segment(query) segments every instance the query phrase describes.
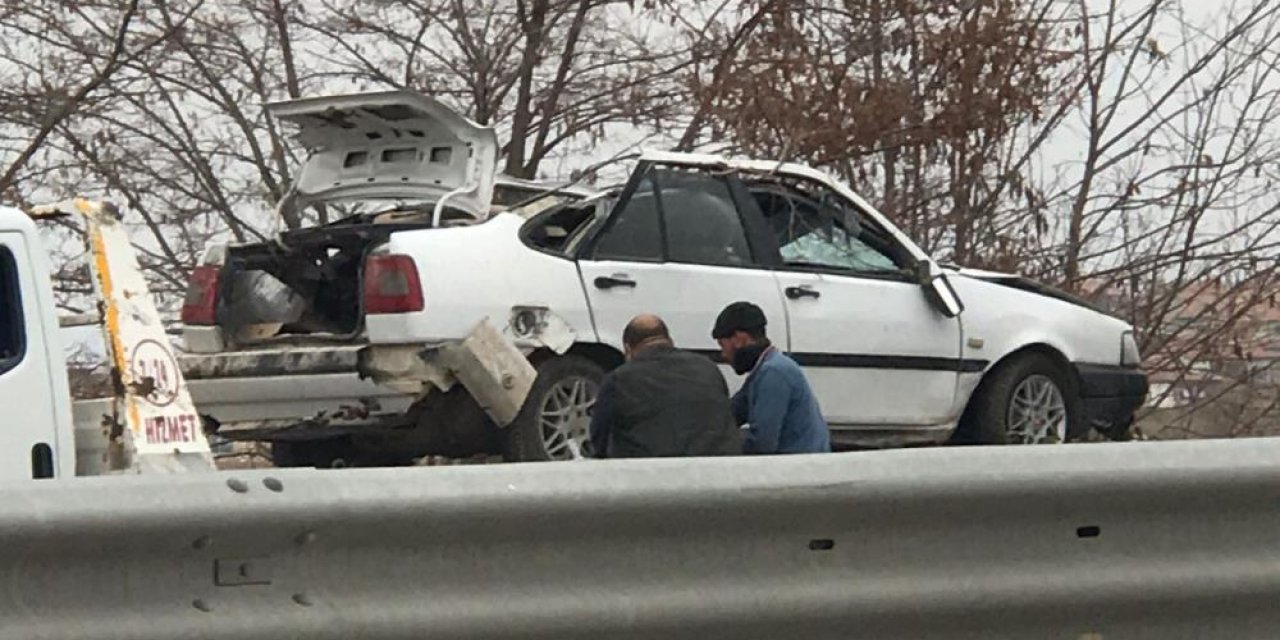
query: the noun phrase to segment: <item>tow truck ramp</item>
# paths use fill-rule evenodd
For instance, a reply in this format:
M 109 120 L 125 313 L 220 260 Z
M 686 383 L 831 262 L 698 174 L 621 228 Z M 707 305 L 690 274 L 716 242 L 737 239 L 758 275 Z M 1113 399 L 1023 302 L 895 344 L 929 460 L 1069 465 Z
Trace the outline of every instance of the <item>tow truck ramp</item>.
M 520 464 L 480 467 L 265 471 L 96 478 L 30 483 L 0 488 L 0 571 L 9 586 L 0 597 L 0 625 L 4 638 L 86 640 L 203 638 L 210 640 L 323 639 L 588 638 L 804 639 L 837 638 L 1272 638 L 1280 627 L 1280 440 L 1242 440 L 1028 447 L 952 448 L 819 455 Z
M 100 324 L 108 361 L 119 384 L 115 398 L 88 401 L 75 409 L 78 415 L 100 415 L 100 426 L 82 420 L 77 426 L 78 471 L 82 473 L 124 472 L 133 473 L 169 473 L 214 470 L 210 449 L 183 376 L 117 207 L 107 202 L 78 199 L 32 208 L 28 213 L 32 218 L 79 217 L 85 224 L 90 268 L 99 315 L 72 319 L 62 324 Z M 99 437 L 92 437 L 94 428 L 102 432 Z

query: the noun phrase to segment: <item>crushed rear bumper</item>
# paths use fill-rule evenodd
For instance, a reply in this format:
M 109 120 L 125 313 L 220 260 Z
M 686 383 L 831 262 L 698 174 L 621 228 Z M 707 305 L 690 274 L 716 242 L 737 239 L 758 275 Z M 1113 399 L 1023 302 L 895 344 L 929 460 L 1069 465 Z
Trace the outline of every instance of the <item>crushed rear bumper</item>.
M 416 399 L 415 395 L 381 385 L 364 378 L 359 371 L 360 354 L 366 345 L 358 344 L 334 345 L 288 345 L 209 354 L 187 354 L 179 359 L 190 392 L 199 413 L 216 424 L 219 435 L 234 440 L 276 439 L 280 437 L 314 437 L 316 429 L 327 435 L 347 433 L 351 429 L 401 426 L 406 412 Z
M 184 378 L 201 416 L 224 438 L 240 440 L 328 437 L 364 430 L 410 427 L 422 422 L 409 410 L 434 391 L 448 392 L 458 381 L 495 424 L 505 427 L 515 420 L 536 378 L 536 371 L 522 352 L 486 318 L 462 342 L 437 345 L 371 345 L 365 344 L 285 345 L 209 354 L 189 354 L 179 359 Z

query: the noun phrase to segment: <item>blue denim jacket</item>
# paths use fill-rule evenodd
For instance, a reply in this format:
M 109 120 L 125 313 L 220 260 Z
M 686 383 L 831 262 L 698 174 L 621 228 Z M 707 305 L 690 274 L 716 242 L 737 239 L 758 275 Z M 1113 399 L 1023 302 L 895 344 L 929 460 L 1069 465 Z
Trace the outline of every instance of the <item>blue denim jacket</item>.
M 731 401 L 738 424 L 749 424 L 749 429 L 744 442 L 744 452 L 761 454 L 830 452 L 831 448 L 828 428 L 817 401 L 800 366 L 788 356 L 773 348 L 763 354 L 760 361 Z

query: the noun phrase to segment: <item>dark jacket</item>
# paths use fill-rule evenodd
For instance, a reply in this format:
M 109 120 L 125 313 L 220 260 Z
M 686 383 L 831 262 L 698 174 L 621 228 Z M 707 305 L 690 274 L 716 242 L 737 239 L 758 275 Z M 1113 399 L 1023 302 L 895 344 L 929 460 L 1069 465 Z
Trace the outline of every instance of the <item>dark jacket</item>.
M 736 455 L 741 453 L 741 436 L 731 413 L 727 384 L 715 364 L 705 357 L 681 351 L 671 346 L 661 345 L 646 349 L 605 377 L 595 405 L 591 423 L 591 442 L 596 458 Z
M 799 365 L 788 356 L 772 348 L 764 353 L 744 384 L 731 401 L 737 424 L 749 423 L 749 429 L 744 445 L 744 453 L 814 453 L 831 451 L 829 431 L 817 401 Z

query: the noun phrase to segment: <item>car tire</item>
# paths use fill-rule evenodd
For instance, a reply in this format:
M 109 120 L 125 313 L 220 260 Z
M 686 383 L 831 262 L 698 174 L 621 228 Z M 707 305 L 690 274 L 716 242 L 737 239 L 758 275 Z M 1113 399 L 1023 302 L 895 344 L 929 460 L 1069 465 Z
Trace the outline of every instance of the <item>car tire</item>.
M 1065 442 L 1074 434 L 1081 415 L 1079 393 L 1069 371 L 1046 355 L 1037 353 L 1021 354 L 1001 364 L 982 380 L 963 416 L 954 441 L 967 444 L 1052 444 Z
M 579 356 L 566 355 L 549 358 L 538 365 L 538 375 L 518 416 L 506 429 L 504 456 L 507 461 L 517 462 L 563 460 L 583 457 L 589 435 L 590 414 L 605 372 L 601 366 L 590 360 Z

